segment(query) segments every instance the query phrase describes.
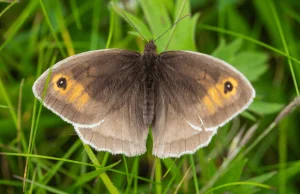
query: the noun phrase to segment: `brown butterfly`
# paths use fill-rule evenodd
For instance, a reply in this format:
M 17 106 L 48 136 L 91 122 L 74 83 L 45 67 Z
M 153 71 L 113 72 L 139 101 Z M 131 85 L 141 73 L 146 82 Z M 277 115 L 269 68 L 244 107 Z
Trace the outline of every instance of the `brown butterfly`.
M 225 62 L 211 56 L 195 52 L 185 51 L 169 51 L 158 54 L 153 40 L 146 44 L 143 53 L 117 49 L 110 49 L 91 51 L 69 57 L 59 62 L 42 74 L 34 84 L 33 89 L 34 94 L 49 109 L 74 126 L 77 133 L 83 142 L 90 145 L 99 151 L 108 151 L 114 154 L 124 154 L 129 157 L 143 154 L 146 150 L 146 141 L 148 134 L 148 128 L 152 126 L 153 140 L 153 154 L 160 158 L 173 157 L 178 157 L 184 154 L 193 153 L 200 148 L 208 145 L 218 128 L 226 123 L 249 106 L 255 95 L 255 91 L 247 79 L 241 73 Z M 46 96 L 42 99 L 43 92 L 47 85 Z M 47 84 L 47 78 L 51 70 L 50 80 Z

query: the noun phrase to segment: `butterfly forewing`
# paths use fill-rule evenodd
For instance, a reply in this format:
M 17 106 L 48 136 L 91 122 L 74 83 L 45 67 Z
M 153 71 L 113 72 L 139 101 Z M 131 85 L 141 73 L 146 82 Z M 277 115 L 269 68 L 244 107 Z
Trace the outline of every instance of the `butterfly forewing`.
M 223 125 L 246 108 L 252 101 L 255 95 L 255 91 L 247 79 L 239 72 L 227 63 L 223 61 L 207 55 L 199 53 L 183 51 L 168 51 L 170 52 L 165 52 L 160 55 L 164 67 L 164 71 L 168 71 L 171 75 L 173 84 L 165 84 L 165 82 L 171 82 L 164 79 L 162 79 L 163 84 L 162 88 L 166 91 L 164 95 L 177 94 L 167 98 L 174 98 L 172 107 L 180 106 L 181 112 L 189 122 L 192 125 L 196 128 L 204 128 L 207 130 L 212 130 Z
M 43 101 L 44 105 L 67 121 L 77 126 L 86 127 L 92 127 L 98 125 L 109 114 L 124 105 L 132 94 L 132 86 L 136 81 L 136 74 L 134 66 L 140 55 L 140 53 L 115 49 L 101 50 L 88 52 L 70 57 L 56 64 L 52 69 L 48 69 L 35 83 L 33 87 L 33 91 L 37 98 Z M 42 98 L 46 85 L 47 87 L 46 95 Z M 47 78 L 50 73 L 49 83 L 47 83 Z

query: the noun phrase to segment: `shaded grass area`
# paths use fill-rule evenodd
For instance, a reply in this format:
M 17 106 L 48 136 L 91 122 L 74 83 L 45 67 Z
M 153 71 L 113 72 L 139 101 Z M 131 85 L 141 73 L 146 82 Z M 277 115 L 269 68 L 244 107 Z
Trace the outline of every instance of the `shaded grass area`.
M 251 1 L 226 0 L 212 1 L 159 0 L 134 2 L 84 1 L 35 0 L 31 1 L 0 2 L 0 153 L 0 190 L 6 193 L 19 193 L 23 190 L 29 193 L 173 193 L 298 193 L 300 180 L 299 121 L 299 110 L 289 111 L 298 105 L 296 101 L 280 115 L 280 111 L 299 94 L 300 69 L 299 40 L 298 35 L 300 16 L 297 11 L 300 7 L 300 2 L 290 1 L 255 0 Z M 96 152 L 79 140 L 73 128 L 45 108 L 34 98 L 31 88 L 34 81 L 44 70 L 65 57 L 89 50 L 109 48 L 118 48 L 142 51 L 146 43 L 117 9 L 113 5 L 120 7 L 132 23 L 147 40 L 157 38 L 182 16 L 191 13 L 192 17 L 184 19 L 157 41 L 158 51 L 171 50 L 189 50 L 207 53 L 222 59 L 236 67 L 249 79 L 256 89 L 257 97 L 248 110 L 220 129 L 208 147 L 201 149 L 192 155 L 187 155 L 177 159 L 158 159 L 151 155 L 152 139 L 150 134 L 147 143 L 148 151 L 142 156 L 130 158 L 120 155 L 114 155 L 104 152 Z

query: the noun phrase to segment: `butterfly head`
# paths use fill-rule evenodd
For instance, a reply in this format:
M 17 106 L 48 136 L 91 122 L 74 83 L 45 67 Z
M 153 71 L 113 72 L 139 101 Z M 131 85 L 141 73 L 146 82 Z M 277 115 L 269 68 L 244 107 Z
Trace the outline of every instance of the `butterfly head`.
M 151 40 L 145 45 L 144 49 L 144 53 L 152 53 L 156 54 L 156 50 L 157 48 L 153 40 Z

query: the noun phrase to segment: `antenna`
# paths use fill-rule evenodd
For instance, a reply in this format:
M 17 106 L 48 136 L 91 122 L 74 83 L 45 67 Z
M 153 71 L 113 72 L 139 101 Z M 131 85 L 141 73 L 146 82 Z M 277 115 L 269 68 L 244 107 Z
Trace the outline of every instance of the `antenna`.
M 164 35 L 178 23 L 183 19 L 186 17 L 191 16 L 191 14 L 186 14 L 188 15 L 185 15 L 182 17 L 177 21 L 170 27 L 162 34 L 157 38 L 154 40 L 154 42 L 160 38 Z
M 145 41 L 149 41 L 147 40 L 146 39 L 138 30 L 135 26 L 124 13 L 121 9 L 116 6 L 114 6 L 126 19 L 133 27 L 138 33 Z
M 115 6 L 114 6 L 126 19 L 132 26 L 142 38 L 146 41 L 148 41 L 139 31 L 135 26 L 129 19 L 126 15 L 119 7 Z M 157 38 L 152 42 L 154 42 L 160 38 L 164 35 L 178 23 L 183 19 L 189 16 L 191 16 L 191 14 L 187 14 L 183 16 L 179 19 L 170 27 L 162 34 Z M 166 47 L 167 47 L 170 41 L 169 41 Z

